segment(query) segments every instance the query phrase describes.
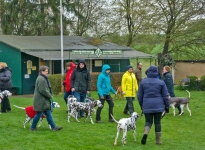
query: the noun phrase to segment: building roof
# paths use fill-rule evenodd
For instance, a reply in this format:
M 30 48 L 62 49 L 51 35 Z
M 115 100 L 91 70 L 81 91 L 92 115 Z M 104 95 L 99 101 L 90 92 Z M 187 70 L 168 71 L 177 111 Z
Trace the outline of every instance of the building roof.
M 119 59 L 142 58 L 151 58 L 155 56 L 152 56 L 152 55 L 137 51 L 131 48 L 126 46 L 122 46 L 95 38 L 78 36 L 64 36 L 63 39 L 63 59 L 82 59 L 80 58 L 89 59 Z M 19 36 L 5 35 L 1 35 L 0 38 L 0 42 L 4 43 L 21 51 L 30 55 L 35 56 L 41 58 L 45 60 L 61 60 L 61 44 L 60 46 L 61 40 L 60 42 L 61 38 L 60 36 Z M 79 53 L 79 51 L 83 52 L 85 53 Z M 98 48 L 98 52 L 97 54 L 97 50 Z

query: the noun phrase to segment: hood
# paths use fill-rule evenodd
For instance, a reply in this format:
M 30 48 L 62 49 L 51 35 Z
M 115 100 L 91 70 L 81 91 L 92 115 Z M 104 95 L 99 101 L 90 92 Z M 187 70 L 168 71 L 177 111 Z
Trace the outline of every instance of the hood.
M 106 75 L 106 71 L 107 69 L 111 69 L 111 68 L 108 64 L 104 64 L 102 67 L 102 73 L 105 73 Z
M 147 77 L 152 78 L 157 78 L 157 77 L 159 73 L 158 72 L 158 68 L 155 66 L 150 66 L 147 72 Z
M 87 69 L 86 65 L 86 61 L 83 59 L 81 60 L 79 60 L 78 63 L 77 69 L 80 70 L 86 70 Z M 84 68 L 81 69 L 79 65 L 80 63 L 84 63 L 85 67 L 84 65 Z

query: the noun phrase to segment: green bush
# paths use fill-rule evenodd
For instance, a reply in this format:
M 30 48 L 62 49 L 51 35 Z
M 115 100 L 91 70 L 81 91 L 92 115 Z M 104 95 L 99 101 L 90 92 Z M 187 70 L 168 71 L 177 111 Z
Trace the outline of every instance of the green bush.
M 57 94 L 61 92 L 62 83 L 61 78 L 61 74 L 52 74 L 54 75 L 49 75 L 48 77 L 52 88 L 52 92 L 55 94 Z M 63 78 L 64 80 L 64 77 Z
M 196 90 L 196 86 L 197 84 L 196 80 L 199 78 L 195 76 L 187 76 L 187 78 L 190 78 L 190 83 L 189 90 Z
M 205 90 L 205 75 L 201 77 L 200 82 L 200 88 L 201 90 Z
M 54 75 L 49 75 L 49 77 L 48 77 L 51 84 L 52 90 L 54 94 L 58 94 L 62 91 L 63 93 L 63 89 L 60 87 L 62 87 L 61 74 L 52 74 Z M 117 73 L 112 73 L 110 74 L 111 80 L 111 84 L 115 90 L 119 86 L 121 86 L 121 82 L 122 76 L 124 73 L 125 72 L 121 72 Z M 97 91 L 97 87 L 96 86 L 97 82 L 97 78 L 100 73 L 94 72 L 95 73 L 91 73 L 91 91 Z M 63 77 L 63 81 L 65 78 L 65 74 Z

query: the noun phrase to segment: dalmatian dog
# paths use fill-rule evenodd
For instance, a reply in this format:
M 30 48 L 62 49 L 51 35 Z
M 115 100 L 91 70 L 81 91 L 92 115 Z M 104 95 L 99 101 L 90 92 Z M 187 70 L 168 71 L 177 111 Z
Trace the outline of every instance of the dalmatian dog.
M 173 113 L 175 117 L 176 112 L 175 114 L 175 108 L 176 106 L 180 106 L 181 110 L 181 113 L 177 116 L 181 116 L 184 112 L 183 109 L 185 106 L 188 111 L 191 117 L 191 111 L 188 106 L 189 101 L 190 97 L 190 92 L 187 90 L 186 90 L 188 94 L 188 97 L 170 97 L 169 95 L 170 107 L 174 108 L 173 109 Z
M 73 115 L 77 122 L 80 122 L 77 117 L 79 109 L 80 110 L 81 110 L 86 114 L 86 118 L 85 118 L 84 122 L 86 122 L 87 118 L 90 117 L 90 120 L 93 125 L 94 123 L 92 119 L 92 114 L 93 108 L 97 106 L 99 107 L 103 107 L 103 105 L 102 105 L 100 100 L 96 100 L 90 103 L 88 103 L 76 102 L 70 103 L 68 109 L 69 107 L 68 114 L 68 122 L 70 122 L 70 117 Z
M 115 119 L 112 115 L 111 113 L 111 116 L 116 123 L 118 124 L 117 128 L 117 132 L 114 144 L 115 147 L 117 145 L 117 141 L 121 130 L 123 131 L 122 143 L 123 147 L 126 143 L 126 141 L 127 131 L 132 130 L 133 130 L 134 143 L 135 141 L 136 143 L 136 121 L 139 117 L 138 113 L 137 112 L 133 112 L 131 115 L 131 117 L 127 118 L 123 118 L 118 121 L 116 120 Z
M 87 103 L 91 104 L 94 100 L 94 99 L 90 97 L 86 97 L 85 99 L 85 103 Z M 95 113 L 93 114 L 96 114 L 96 109 L 94 107 L 92 111 Z
M 36 114 L 36 112 L 33 108 L 33 106 L 28 106 L 24 108 L 25 107 L 21 107 L 14 105 L 14 107 L 22 109 L 24 109 L 26 113 L 26 118 L 24 122 L 23 123 L 23 127 L 26 128 L 26 123 L 28 123 L 33 119 Z M 43 119 L 47 117 L 44 115 L 42 115 L 38 126 L 39 128 L 42 124 Z M 53 102 L 54 109 L 55 108 L 60 108 L 60 106 L 57 102 Z M 49 127 L 51 130 L 50 124 Z
M 9 91 L 7 90 L 3 90 L 5 91 L 0 92 L 0 103 L 1 103 L 4 97 L 7 96 L 11 96 L 13 94 Z

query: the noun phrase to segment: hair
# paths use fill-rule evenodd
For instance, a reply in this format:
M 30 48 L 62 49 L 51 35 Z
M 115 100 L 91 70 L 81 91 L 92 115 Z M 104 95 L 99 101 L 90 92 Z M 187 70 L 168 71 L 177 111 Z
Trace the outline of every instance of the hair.
M 8 67 L 6 63 L 4 62 L 0 62 L 0 66 L 4 68 L 4 67 Z
M 67 62 L 66 65 L 66 67 L 71 67 L 71 62 Z
M 45 71 L 47 68 L 49 71 L 49 67 L 45 66 L 40 66 L 39 71 L 40 72 Z
M 165 70 L 166 69 L 169 73 L 171 69 L 169 66 L 164 66 Z
M 143 63 L 139 62 L 138 61 L 137 66 L 142 65 L 142 64 Z

